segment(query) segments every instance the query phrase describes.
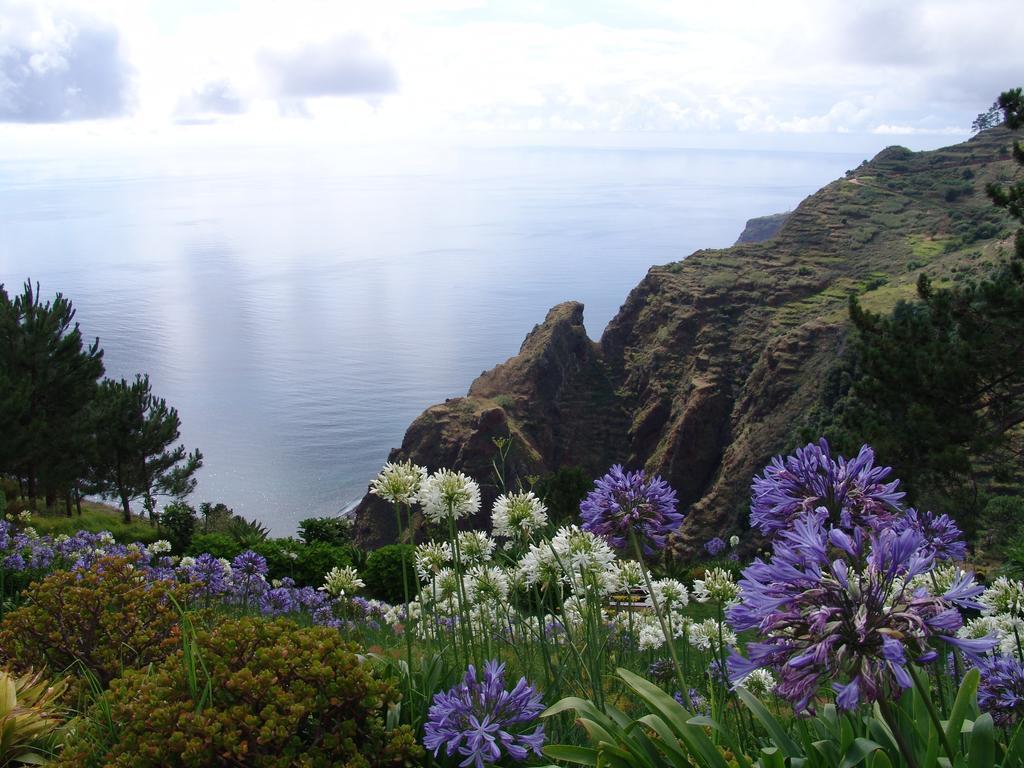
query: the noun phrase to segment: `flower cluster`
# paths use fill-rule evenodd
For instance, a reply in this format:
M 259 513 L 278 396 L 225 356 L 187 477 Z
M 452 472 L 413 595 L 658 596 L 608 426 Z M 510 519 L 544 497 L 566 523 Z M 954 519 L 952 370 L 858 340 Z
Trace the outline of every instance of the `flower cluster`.
M 645 554 L 651 554 L 664 548 L 667 536 L 680 527 L 684 516 L 677 512 L 676 492 L 658 476 L 648 478 L 643 470 L 627 472 L 619 465 L 614 465 L 607 474 L 595 482 L 595 489 L 589 493 L 580 506 L 583 529 L 603 537 L 615 548 L 625 548 L 633 533 L 638 537 Z
M 476 514 L 480 509 L 480 489 L 478 484 L 463 473 L 447 469 L 441 469 L 427 477 L 423 482 L 418 499 L 423 506 L 424 513 L 431 522 L 438 523 L 451 519 L 456 520 Z
M 761 475 L 753 479 L 750 524 L 770 538 L 789 528 L 799 515 L 818 508 L 826 509 L 833 523 L 846 530 L 861 527 L 879 529 L 894 521 L 901 513 L 900 501 L 905 494 L 897 490 L 900 481 L 885 482 L 891 473 L 891 468 L 874 466 L 874 452 L 865 444 L 855 459 L 832 458 L 827 441 L 822 439 L 817 443 L 811 443 L 785 458 L 775 457 Z
M 544 725 L 533 726 L 543 709 L 540 694 L 522 678 L 511 691 L 505 689 L 504 666 L 496 661 L 487 661 L 482 678 L 478 680 L 475 668 L 470 665 L 462 682 L 448 691 L 435 694 L 425 727 L 424 746 L 437 756 L 443 748 L 449 757 L 458 753 L 465 758 L 459 765 L 479 768 L 496 763 L 505 757 L 518 761 L 526 760 L 531 751 L 540 757 L 544 739 Z
M 502 538 L 512 538 L 523 537 L 527 539 L 547 525 L 547 508 L 532 491 L 500 495 L 492 508 L 492 523 L 494 536 Z
M 730 671 L 735 681 L 758 667 L 776 671 L 780 678 L 775 692 L 790 701 L 798 711 L 806 711 L 824 682 L 833 684 L 840 708 L 851 709 L 862 701 L 895 696 L 913 683 L 906 665 L 932 661 L 938 656 L 932 642 L 937 638 L 972 655 L 984 652 L 994 646 L 994 637 L 968 641 L 956 635 L 963 623 L 959 608 L 980 609 L 976 599 L 983 591 L 966 572 L 940 594 L 916 585 L 915 578 L 932 570 L 935 555 L 920 532 L 913 527 L 874 529 L 855 528 L 851 534 L 838 527 L 826 528 L 830 510 L 822 507 L 798 514 L 791 527 L 777 532 L 771 559 L 758 559 L 744 571 L 740 586 L 740 602 L 728 610 L 729 621 L 737 631 L 755 629 L 762 639 L 747 646 L 749 660 L 734 654 L 730 659 Z M 851 508 L 852 517 L 863 519 L 867 516 Z
M 378 475 L 371 483 L 370 492 L 391 503 L 408 506 L 416 502 L 422 487 L 427 477 L 426 469 L 410 462 L 387 462 Z
M 715 537 L 704 543 L 704 548 L 710 557 L 716 557 L 724 551 L 726 547 L 726 543 L 719 537 Z

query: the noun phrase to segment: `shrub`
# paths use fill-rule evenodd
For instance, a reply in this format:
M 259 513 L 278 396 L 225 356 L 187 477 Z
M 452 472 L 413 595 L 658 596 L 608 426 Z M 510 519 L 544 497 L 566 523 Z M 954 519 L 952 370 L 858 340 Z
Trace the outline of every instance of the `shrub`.
M 244 551 L 231 536 L 223 533 L 201 533 L 193 536 L 187 553 L 193 556 L 208 553 L 216 557 L 230 560 Z
M 577 523 L 580 513 L 579 504 L 594 487 L 593 479 L 579 467 L 564 467 L 541 478 L 534 490 L 548 508 L 549 519 L 552 525 L 557 527 L 566 523 Z
M 981 515 L 980 536 L 981 543 L 997 553 L 1002 552 L 1008 544 L 1020 538 L 1021 530 L 1024 525 L 1024 497 L 1001 496 L 990 499 L 984 508 Z
M 402 565 L 402 553 L 405 552 L 405 560 L 409 569 L 410 586 L 415 578 L 413 566 L 414 546 L 407 544 L 391 544 L 372 551 L 367 557 L 365 567 L 361 575 L 365 583 L 367 592 L 372 596 L 393 603 L 404 601 L 404 593 Z
M 173 548 L 175 553 L 185 553 L 188 549 L 196 527 L 197 517 L 195 510 L 183 501 L 177 501 L 170 504 L 160 513 L 159 520 L 160 527 L 165 533 Z
M 193 649 L 201 664 L 189 663 L 181 650 L 150 673 L 130 672 L 115 682 L 62 755 L 59 765 L 170 766 L 243 765 L 260 767 L 293 766 L 345 766 L 364 768 L 411 765 L 424 754 L 407 725 L 388 730 L 385 718 L 387 707 L 399 698 L 389 685 L 377 679 L 336 630 L 319 627 L 301 628 L 291 621 L 247 618 L 229 621 L 210 632 L 197 633 Z M 108 714 L 117 727 L 113 732 L 102 725 Z
M 266 558 L 269 568 L 268 579 L 280 579 L 286 577 L 293 578 L 297 586 L 307 586 L 318 587 L 322 585 L 326 574 L 334 567 L 342 567 L 353 564 L 347 549 L 319 542 L 304 545 L 293 539 L 274 539 L 257 544 L 251 548 Z
M 258 521 L 252 521 L 240 516 L 234 516 L 226 526 L 225 532 L 229 535 L 244 549 L 250 549 L 255 545 L 268 539 L 269 529 Z
M 341 546 L 350 543 L 351 521 L 348 517 L 320 517 L 301 520 L 298 526 L 299 536 L 305 544 L 310 544 L 316 542 L 320 542 L 337 546 Z
M 58 701 L 67 687 L 66 681 L 51 682 L 45 679 L 42 672 L 15 677 L 0 668 L 0 766 L 33 765 L 45 764 L 47 758 L 59 744 L 61 735 L 57 730 L 62 720 L 58 712 Z
M 127 668 L 140 667 L 161 660 L 179 644 L 179 613 L 171 598 L 183 604 L 192 588 L 166 580 L 155 580 L 145 577 L 136 570 L 137 557 L 102 557 L 88 570 L 59 571 L 30 586 L 23 595 L 23 605 L 5 615 L 0 625 L 0 653 L 10 665 L 20 669 L 47 666 L 56 672 L 76 668 L 80 662 L 105 686 Z

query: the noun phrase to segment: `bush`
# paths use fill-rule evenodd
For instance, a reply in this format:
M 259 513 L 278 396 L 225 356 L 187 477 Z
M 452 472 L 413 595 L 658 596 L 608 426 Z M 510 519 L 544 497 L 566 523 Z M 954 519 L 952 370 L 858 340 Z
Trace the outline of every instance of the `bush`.
M 543 500 L 548 509 L 548 514 L 551 524 L 556 527 L 566 523 L 578 523 L 579 511 L 579 504 L 594 487 L 594 480 L 579 467 L 564 467 L 541 478 L 534 489 L 535 493 Z
M 30 586 L 23 595 L 23 606 L 6 614 L 0 624 L 0 654 L 9 665 L 20 670 L 46 665 L 55 672 L 78 668 L 79 661 L 105 686 L 127 668 L 143 667 L 164 658 L 179 645 L 179 613 L 171 598 L 184 605 L 191 588 L 174 582 L 146 578 L 135 570 L 138 557 L 102 557 L 89 570 L 59 571 Z
M 318 587 L 322 585 L 326 574 L 334 567 L 342 567 L 353 564 L 347 548 L 334 546 L 320 542 L 304 545 L 293 539 L 274 539 L 257 544 L 251 548 L 266 558 L 269 569 L 268 579 L 278 579 L 289 577 L 295 580 L 297 586 L 309 586 Z
M 195 510 L 183 501 L 177 501 L 168 505 L 159 515 L 159 525 L 172 545 L 174 552 L 180 554 L 188 550 L 196 527 L 197 517 Z
M 1019 542 L 1024 524 L 1024 497 L 1006 496 L 998 496 L 989 500 L 982 511 L 978 537 L 982 545 L 997 554 L 1003 552 L 1011 542 Z
M 407 544 L 390 544 L 370 552 L 366 560 L 366 564 L 361 576 L 365 583 L 367 592 L 373 597 L 393 603 L 404 601 L 404 592 L 402 562 L 402 553 L 405 552 L 405 560 L 409 569 L 410 589 L 413 587 L 415 578 L 413 564 L 414 546 Z
M 342 546 L 350 543 L 351 519 L 344 517 L 320 517 L 301 520 L 298 526 L 299 536 L 305 544 L 310 544 L 316 542 L 320 542 L 337 546 Z
M 113 683 L 108 693 L 96 704 L 72 743 L 67 744 L 58 765 L 165 766 L 243 765 L 260 767 L 311 766 L 349 766 L 356 768 L 412 765 L 424 755 L 407 725 L 388 730 L 385 718 L 388 705 L 399 699 L 391 687 L 378 679 L 335 630 L 319 627 L 301 628 L 291 621 L 247 618 L 229 621 L 210 632 L 198 632 L 193 646 L 201 665 L 189 664 L 181 650 L 151 672 L 131 672 Z M 103 725 L 109 715 L 116 728 Z
M 216 557 L 230 560 L 245 550 L 231 537 L 224 533 L 201 533 L 193 536 L 187 554 L 194 556 L 204 553 L 208 553 Z

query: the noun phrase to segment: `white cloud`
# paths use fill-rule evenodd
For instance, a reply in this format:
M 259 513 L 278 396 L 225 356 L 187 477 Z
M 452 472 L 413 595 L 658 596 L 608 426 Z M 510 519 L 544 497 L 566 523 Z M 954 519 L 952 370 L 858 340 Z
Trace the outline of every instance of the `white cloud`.
M 0 122 L 45 123 L 67 122 L 121 116 L 129 110 L 132 69 L 123 56 L 119 32 L 115 26 L 83 13 L 52 14 L 48 9 L 17 4 L 0 5 Z
M 683 4 L 669 0 L 543 3 L 485 3 L 474 0 L 383 0 L 359 4 L 316 0 L 179 3 L 169 0 L 91 0 L 92 27 L 113 34 L 120 60 L 135 68 L 138 106 L 128 122 L 146 131 L 163 131 L 174 121 L 209 122 L 229 113 L 231 131 L 269 136 L 297 125 L 332 136 L 414 136 L 458 133 L 571 131 L 781 134 L 907 132 L 928 136 L 963 128 L 1005 88 L 1017 85 L 1024 68 L 1024 48 L 997 42 L 1024 38 L 1024 17 L 1009 0 L 850 3 L 837 0 Z M 65 1 L 49 14 L 56 31 L 82 15 Z M 103 110 L 99 97 L 89 103 L 94 114 L 123 115 L 126 98 Z M 63 49 L 53 42 L 41 46 L 40 68 Z M 24 77 L 5 93 L 30 93 L 35 85 Z M 43 100 L 54 113 L 57 87 Z M 84 106 L 60 114 L 85 114 Z M 54 31 L 43 40 L 64 40 Z

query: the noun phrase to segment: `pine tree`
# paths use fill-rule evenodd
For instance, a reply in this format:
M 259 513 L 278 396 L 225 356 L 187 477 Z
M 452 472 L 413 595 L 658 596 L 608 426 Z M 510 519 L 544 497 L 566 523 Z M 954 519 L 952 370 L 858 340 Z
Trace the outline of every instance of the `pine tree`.
M 202 455 L 198 450 L 188 453 L 183 445 L 171 446 L 180 438 L 180 420 L 176 409 L 167 405 L 166 400 L 153 396 L 148 376 L 139 375 L 133 382 L 104 380 L 100 386 L 94 409 L 95 439 L 95 457 L 91 480 L 93 489 L 100 494 L 120 499 L 124 520 L 131 522 L 131 501 L 142 499 L 144 508 L 154 517 L 157 495 L 180 499 L 192 492 L 196 484 L 195 474 L 202 465 Z
M 41 303 L 38 286 L 26 281 L 22 294 L 12 300 L 0 284 L 0 435 L 0 472 L 7 472 L 25 480 L 33 507 L 41 489 L 51 507 L 59 493 L 67 497 L 84 469 L 81 457 L 90 432 L 86 409 L 96 393 L 97 383 L 104 370 L 98 339 L 90 346 L 85 346 L 78 324 L 74 323 L 75 311 L 70 301 L 58 293 L 52 302 Z

